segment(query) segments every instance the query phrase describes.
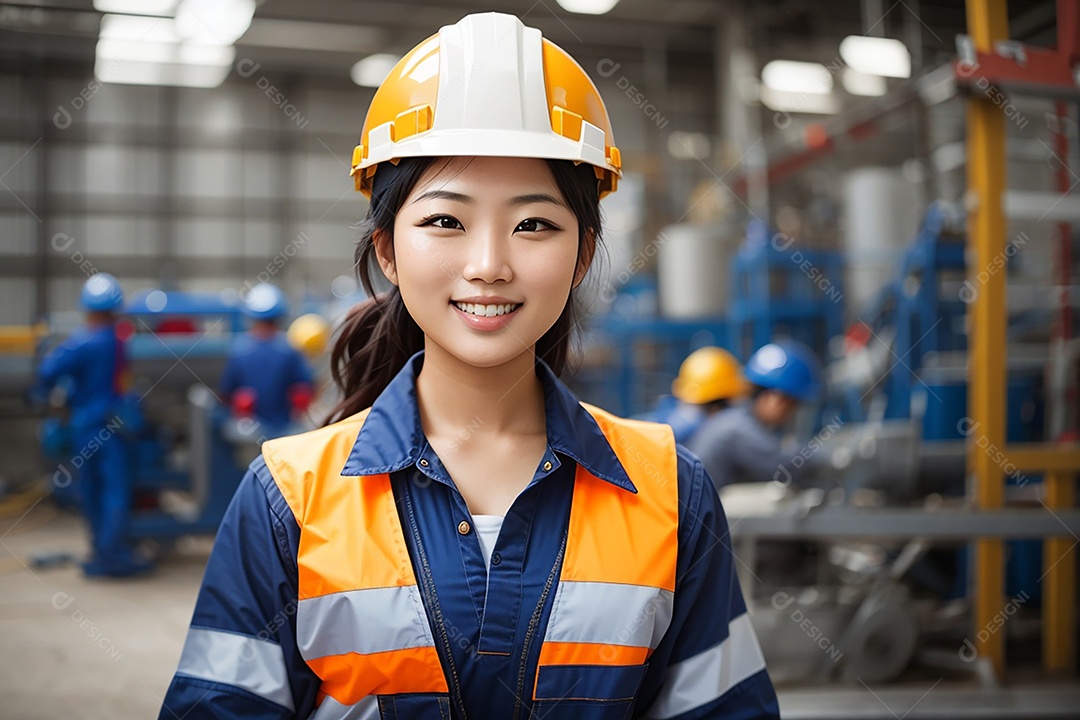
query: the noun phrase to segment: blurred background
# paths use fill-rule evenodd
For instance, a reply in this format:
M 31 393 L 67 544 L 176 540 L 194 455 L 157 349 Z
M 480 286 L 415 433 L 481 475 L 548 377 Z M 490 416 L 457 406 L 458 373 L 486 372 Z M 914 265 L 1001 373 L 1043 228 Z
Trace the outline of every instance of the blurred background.
M 351 0 L 0 0 L 0 608 L 0 716 L 145 717 L 156 713 L 177 661 L 213 533 L 240 477 L 264 438 L 320 425 L 334 401 L 326 341 L 349 308 L 362 300 L 351 257 L 367 207 L 349 175 L 353 152 L 373 91 L 403 54 L 443 25 L 476 11 L 512 12 L 578 59 L 606 100 L 625 168 L 618 192 L 603 200 L 605 253 L 586 286 L 587 317 L 568 382 L 582 399 L 620 414 L 668 421 L 687 439 L 715 409 L 672 388 L 693 350 L 722 347 L 768 390 L 751 357 L 772 342 L 797 342 L 815 376 L 814 387 L 771 432 L 787 443 L 774 471 L 721 487 L 748 604 L 787 718 L 1080 718 L 1077 660 L 1077 423 L 1076 258 L 1080 4 L 1074 0 L 835 0 L 510 0 L 500 3 Z M 130 416 L 81 436 L 70 386 L 40 381 L 47 357 L 80 332 L 92 312 L 111 312 L 125 351 Z M 79 570 L 91 547 L 81 515 L 80 484 L 105 447 L 119 448 L 129 467 L 132 499 L 125 537 L 155 571 L 116 581 Z M 287 340 L 306 368 L 283 391 L 283 420 L 262 417 L 268 396 L 225 389 L 229 355 L 259 321 Z M 124 300 L 105 310 L 86 304 L 90 278 L 114 275 Z M 270 316 L 251 305 L 259 285 L 277 287 Z

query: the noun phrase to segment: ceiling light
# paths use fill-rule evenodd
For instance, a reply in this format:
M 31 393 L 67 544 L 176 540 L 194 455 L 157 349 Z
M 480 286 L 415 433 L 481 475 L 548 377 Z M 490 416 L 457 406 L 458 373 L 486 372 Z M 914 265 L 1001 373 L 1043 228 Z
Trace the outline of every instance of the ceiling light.
M 175 63 L 221 67 L 230 67 L 235 57 L 235 48 L 230 47 L 198 45 L 187 43 L 162 43 L 133 40 L 104 38 L 98 41 L 96 55 L 99 60 L 120 62 L 153 63 Z
M 379 87 L 387 76 L 402 58 L 391 54 L 380 53 L 368 56 L 354 64 L 350 72 L 351 79 L 357 85 L 363 87 Z
M 107 14 L 102 17 L 99 33 L 99 39 L 109 39 L 167 43 L 178 43 L 180 39 L 175 30 L 175 24 L 172 18 L 147 17 Z
M 173 15 L 177 0 L 93 0 L 93 6 L 95 10 L 105 13 L 114 13 L 170 17 Z
M 869 96 L 881 96 L 886 93 L 887 87 L 885 78 L 879 75 L 867 74 L 848 67 L 843 69 L 841 78 L 844 89 L 852 95 Z
M 782 90 L 777 90 L 767 86 L 761 86 L 760 100 L 767 107 L 775 111 L 789 113 L 833 114 L 839 112 L 839 104 L 835 95 L 804 92 L 794 92 Z
M 251 23 L 256 5 L 255 0 L 180 0 L 176 12 L 176 30 L 186 40 L 206 45 L 231 45 L 246 32 Z
M 864 73 L 888 77 L 907 78 L 911 77 L 911 59 L 909 51 L 901 41 L 889 38 L 858 36 L 847 36 L 840 44 L 839 51 L 842 58 L 851 68 Z
M 806 94 L 827 94 L 831 92 L 833 87 L 832 76 L 822 64 L 782 60 L 773 60 L 763 67 L 761 76 L 762 80 L 768 88 L 776 91 Z
M 221 85 L 231 71 L 231 65 L 221 66 L 199 65 L 172 63 L 123 61 L 110 61 L 97 58 L 95 65 L 95 77 L 102 82 L 125 84 L 211 88 Z
M 564 9 L 568 11 L 580 14 L 585 14 L 598 15 L 607 13 L 617 4 L 619 0 L 557 0 L 558 4 Z

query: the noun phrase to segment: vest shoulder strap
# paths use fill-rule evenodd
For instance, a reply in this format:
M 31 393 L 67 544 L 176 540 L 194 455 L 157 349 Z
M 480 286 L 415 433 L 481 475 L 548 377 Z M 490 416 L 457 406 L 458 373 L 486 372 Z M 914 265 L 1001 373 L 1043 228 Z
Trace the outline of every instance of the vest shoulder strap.
M 262 455 L 275 481 L 299 524 L 304 525 L 314 494 L 319 491 L 320 480 L 339 477 L 368 414 L 368 409 L 325 427 L 297 435 L 283 437 L 263 442 Z

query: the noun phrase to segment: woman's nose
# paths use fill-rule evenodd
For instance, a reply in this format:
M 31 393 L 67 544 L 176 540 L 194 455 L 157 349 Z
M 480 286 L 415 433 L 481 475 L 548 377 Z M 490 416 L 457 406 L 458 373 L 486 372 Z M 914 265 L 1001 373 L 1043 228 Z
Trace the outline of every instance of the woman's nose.
M 480 281 L 489 284 L 501 281 L 508 282 L 513 276 L 510 259 L 509 239 L 490 229 L 483 229 L 474 234 L 469 243 L 467 261 L 463 269 L 464 279 Z

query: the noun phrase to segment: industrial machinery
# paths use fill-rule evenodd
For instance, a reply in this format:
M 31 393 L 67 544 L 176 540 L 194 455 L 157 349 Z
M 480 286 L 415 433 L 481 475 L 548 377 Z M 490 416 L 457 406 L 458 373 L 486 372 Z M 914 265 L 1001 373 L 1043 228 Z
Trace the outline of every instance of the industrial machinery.
M 998 537 L 1007 541 L 1006 592 L 1018 621 L 1009 624 L 1010 638 L 1035 640 L 1040 626 L 1023 618 L 1036 613 L 1041 597 L 1042 562 L 1039 521 L 1022 507 L 1024 500 L 1036 506 L 1041 478 L 1007 471 L 1007 495 L 1020 506 L 993 519 L 971 517 L 965 496 L 965 440 L 981 438 L 967 415 L 967 349 L 963 212 L 947 204 L 932 205 L 895 275 L 843 337 L 833 339 L 828 396 L 820 411 L 816 430 L 800 457 L 819 466 L 817 477 L 797 489 L 773 483 L 725 488 L 722 492 L 755 624 L 774 677 L 800 680 L 845 679 L 872 683 L 895 679 L 912 663 L 993 677 L 979 663 L 965 663 L 963 649 L 971 627 L 967 602 L 968 541 L 975 537 Z M 1046 319 L 1030 308 L 1014 307 L 1009 324 L 1007 435 L 1011 442 L 1042 440 L 1043 372 L 1049 355 L 1037 345 L 1021 345 L 1019 339 L 1049 336 Z
M 149 539 L 164 541 L 183 535 L 215 532 L 250 460 L 257 456 L 264 431 L 255 419 L 226 407 L 215 394 L 233 337 L 245 328 L 238 302 L 226 295 L 171 292 L 152 290 L 135 295 L 125 307 L 116 327 L 126 340 L 133 378 L 132 402 L 117 427 L 129 451 L 134 503 L 130 532 L 133 541 Z M 78 474 L 71 447 L 65 446 L 62 414 L 54 414 L 42 423 L 42 443 L 46 456 L 56 464 L 52 492 L 61 502 L 76 503 Z

